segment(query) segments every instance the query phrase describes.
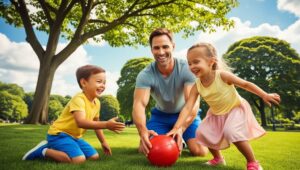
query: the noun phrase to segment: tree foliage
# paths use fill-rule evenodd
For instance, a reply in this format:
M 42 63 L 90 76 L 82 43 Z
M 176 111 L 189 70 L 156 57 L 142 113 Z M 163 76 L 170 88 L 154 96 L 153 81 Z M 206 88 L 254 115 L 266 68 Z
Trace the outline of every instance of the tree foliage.
M 64 107 L 63 106 L 59 100 L 55 99 L 50 99 L 49 104 L 49 115 L 48 119 L 49 121 L 53 121 L 56 120 L 61 113 Z
M 24 27 L 26 34 L 26 40 L 31 46 L 39 60 L 40 66 L 37 84 L 35 92 L 34 100 L 30 114 L 26 123 L 47 123 L 49 97 L 55 72 L 58 67 L 81 45 L 91 38 L 97 41 L 105 41 L 112 46 L 115 47 L 127 45 L 132 46 L 139 44 L 146 45 L 148 40 L 149 33 L 155 28 L 160 27 L 166 27 L 176 33 L 182 31 L 185 36 L 193 35 L 194 32 L 199 30 L 206 31 L 215 31 L 215 27 L 222 27 L 227 30 L 233 25 L 233 21 L 225 17 L 232 7 L 238 6 L 236 0 L 226 1 L 213 0 L 209 1 L 191 0 L 108 0 L 103 1 L 95 0 L 45 0 L 34 0 L 30 1 L 20 0 L 10 0 L 10 2 L 0 2 L 0 16 L 8 23 L 17 27 Z M 44 49 L 35 32 L 37 30 L 48 33 L 48 39 Z M 59 39 L 63 37 L 68 40 L 67 46 L 60 51 L 57 50 Z
M 104 95 L 100 97 L 101 108 L 100 109 L 100 120 L 106 121 L 114 117 L 117 117 L 120 113 L 120 108 L 118 100 L 113 96 L 111 95 Z
M 119 87 L 117 93 L 117 98 L 120 104 L 121 110 L 121 114 L 124 115 L 125 119 L 130 120 L 131 120 L 132 116 L 131 117 L 132 112 L 133 100 L 133 95 L 135 87 L 136 78 L 140 71 L 143 69 L 153 61 L 155 61 L 151 58 L 136 58 L 127 61 L 121 70 L 121 76 L 117 82 L 117 83 Z M 152 98 L 151 99 L 146 109 L 147 116 L 148 114 L 149 116 L 149 112 L 152 107 L 154 107 L 154 102 Z
M 25 118 L 28 114 L 27 106 L 26 104 L 20 96 L 17 96 L 8 92 L 9 91 L 0 91 L 0 117 L 5 120 L 15 121 L 19 121 Z
M 276 92 L 281 96 L 282 102 L 279 110 L 283 111 L 285 117 L 291 119 L 294 113 L 299 110 L 300 92 L 300 58 L 296 51 L 290 47 L 290 44 L 285 41 L 270 37 L 259 36 L 245 39 L 239 41 L 230 46 L 227 52 L 223 57 L 227 60 L 234 69 L 234 73 L 240 77 L 256 84 L 267 92 Z M 239 92 L 258 109 L 261 114 L 262 125 L 266 126 L 265 105 L 261 98 L 260 98 L 243 90 Z

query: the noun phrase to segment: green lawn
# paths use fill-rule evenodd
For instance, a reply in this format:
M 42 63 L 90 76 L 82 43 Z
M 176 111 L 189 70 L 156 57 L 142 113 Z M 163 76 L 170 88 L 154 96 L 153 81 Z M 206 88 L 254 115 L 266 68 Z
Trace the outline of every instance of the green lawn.
M 127 128 L 122 134 L 115 134 L 105 130 L 106 137 L 113 151 L 113 156 L 104 156 L 101 150 L 97 139 L 93 131 L 88 131 L 84 138 L 95 147 L 100 152 L 101 159 L 97 161 L 88 161 L 85 163 L 80 165 L 60 164 L 49 160 L 25 161 L 21 160 L 23 154 L 45 138 L 46 132 L 49 126 L 25 125 L 10 125 L 0 124 L 0 151 L 1 155 L 0 162 L 0 169 L 7 170 L 27 169 L 34 170 L 53 169 L 57 170 L 80 169 L 90 170 L 93 169 L 106 169 L 104 170 L 113 169 L 155 169 L 155 167 L 151 166 L 143 155 L 137 153 L 137 149 L 139 139 L 135 128 Z M 262 164 L 265 170 L 285 170 L 300 169 L 299 155 L 300 151 L 300 132 L 268 132 L 267 135 L 255 141 L 251 142 L 257 158 Z M 214 168 L 203 165 L 204 162 L 212 157 L 209 155 L 203 158 L 195 157 L 190 156 L 187 150 L 183 151 L 182 155 L 179 159 L 176 164 L 171 167 L 173 169 L 226 169 L 230 170 L 241 169 L 245 169 L 245 160 L 238 150 L 233 146 L 223 152 L 227 162 L 227 166 Z

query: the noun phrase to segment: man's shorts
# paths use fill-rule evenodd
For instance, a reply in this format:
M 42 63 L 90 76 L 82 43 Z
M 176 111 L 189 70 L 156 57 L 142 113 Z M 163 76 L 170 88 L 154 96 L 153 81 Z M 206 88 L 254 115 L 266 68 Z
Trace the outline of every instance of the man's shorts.
M 171 130 L 176 122 L 179 116 L 179 113 L 175 113 L 173 114 L 167 113 L 160 111 L 156 108 L 153 108 L 151 111 L 151 117 L 149 121 L 147 123 L 147 127 L 149 130 L 153 130 L 160 135 L 163 134 L 165 134 Z M 202 112 L 200 108 L 195 119 L 185 131 L 183 134 L 183 139 L 187 142 L 189 139 L 194 138 L 195 138 L 196 134 L 196 130 L 201 122 L 200 115 Z
M 57 135 L 47 135 L 48 147 L 48 148 L 64 152 L 65 153 L 71 158 L 73 158 L 79 156 L 84 156 L 87 158 L 88 158 L 98 153 L 97 152 L 90 144 L 89 144 L 81 138 L 77 139 L 65 133 L 60 133 Z

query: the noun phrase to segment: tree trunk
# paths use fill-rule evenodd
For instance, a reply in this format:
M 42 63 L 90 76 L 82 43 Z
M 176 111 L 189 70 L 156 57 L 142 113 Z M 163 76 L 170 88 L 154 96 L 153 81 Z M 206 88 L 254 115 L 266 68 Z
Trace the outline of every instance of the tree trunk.
M 25 122 L 27 124 L 46 124 L 48 121 L 48 109 L 49 97 L 51 89 L 55 71 L 56 71 L 56 67 L 51 66 L 51 64 L 45 64 L 43 65 L 41 64 L 39 71 L 38 79 L 35 92 L 31 111 L 28 116 Z
M 266 119 L 265 110 L 265 105 L 263 100 L 261 99 L 259 99 L 260 103 L 259 112 L 260 110 L 261 116 L 261 126 L 266 127 L 267 127 Z

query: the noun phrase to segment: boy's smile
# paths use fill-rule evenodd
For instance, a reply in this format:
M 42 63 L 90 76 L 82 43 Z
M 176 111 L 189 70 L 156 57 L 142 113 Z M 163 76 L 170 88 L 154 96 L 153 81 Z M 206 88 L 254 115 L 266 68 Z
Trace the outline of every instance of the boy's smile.
M 100 97 L 100 96 L 103 92 L 105 89 L 106 80 L 106 76 L 104 72 L 99 73 L 95 74 L 94 74 L 90 76 L 88 80 L 83 79 L 82 82 L 83 87 L 83 91 L 90 101 L 93 101 L 96 97 Z

